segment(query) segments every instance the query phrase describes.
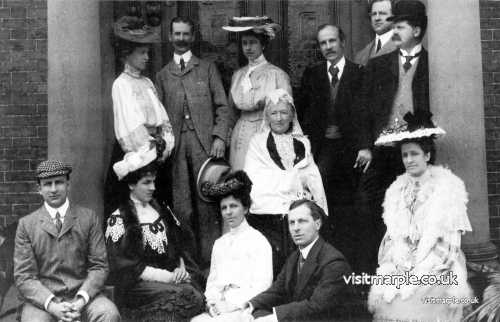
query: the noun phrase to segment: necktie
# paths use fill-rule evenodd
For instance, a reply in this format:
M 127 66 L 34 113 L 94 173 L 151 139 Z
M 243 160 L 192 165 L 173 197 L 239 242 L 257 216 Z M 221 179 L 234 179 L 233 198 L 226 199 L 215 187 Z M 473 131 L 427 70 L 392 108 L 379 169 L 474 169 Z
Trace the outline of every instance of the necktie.
M 300 272 L 303 267 L 305 260 L 301 252 L 300 253 L 299 260 L 298 269 L 299 274 Z
M 332 64 L 329 69 L 329 73 L 331 74 L 332 78 L 331 83 L 333 87 L 335 87 L 339 80 L 338 77 L 339 70 L 338 67 L 334 67 Z
M 62 227 L 62 223 L 60 219 L 60 215 L 59 212 L 57 212 L 55 217 L 56 223 L 55 221 L 56 228 L 58 231 L 59 232 L 60 232 Z
M 381 41 L 382 40 L 378 39 L 377 48 L 376 47 L 376 52 L 377 54 L 380 50 L 382 46 Z
M 400 55 L 406 58 L 406 62 L 403 65 L 403 69 L 404 67 L 405 72 L 409 72 L 407 71 L 412 67 L 411 60 L 414 58 L 418 57 L 421 54 L 419 53 L 418 53 L 413 56 L 407 55 L 409 56 L 404 56 L 402 52 L 400 52 Z
M 181 71 L 183 71 L 185 68 L 185 62 L 181 56 L 180 63 L 181 67 Z

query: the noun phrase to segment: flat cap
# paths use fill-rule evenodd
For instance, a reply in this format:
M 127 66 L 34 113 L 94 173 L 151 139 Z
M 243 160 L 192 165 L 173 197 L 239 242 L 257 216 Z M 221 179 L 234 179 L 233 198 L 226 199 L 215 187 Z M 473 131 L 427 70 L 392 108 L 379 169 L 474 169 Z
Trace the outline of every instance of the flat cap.
M 64 175 L 70 174 L 72 172 L 72 168 L 70 164 L 64 161 L 59 160 L 55 159 L 49 159 L 39 164 L 36 170 L 36 178 L 41 179 L 55 176 Z

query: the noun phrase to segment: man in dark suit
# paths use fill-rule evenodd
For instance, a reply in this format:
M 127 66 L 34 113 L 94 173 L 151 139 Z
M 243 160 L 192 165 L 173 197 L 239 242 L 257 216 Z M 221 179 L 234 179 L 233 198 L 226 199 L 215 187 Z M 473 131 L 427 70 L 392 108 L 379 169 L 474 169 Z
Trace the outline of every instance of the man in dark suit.
M 343 313 L 341 303 L 348 294 L 348 286 L 343 278 L 351 274 L 349 266 L 343 255 L 320 237 L 319 232 L 325 215 L 322 209 L 313 202 L 305 199 L 292 202 L 288 216 L 289 228 L 292 238 L 299 249 L 290 255 L 284 267 L 271 287 L 253 298 L 243 306 L 242 321 L 250 321 L 257 317 L 257 322 L 314 321 L 332 321 Z
M 392 39 L 393 33 L 392 29 L 393 25 L 391 21 L 387 19 L 393 16 L 393 7 L 396 1 L 394 0 L 373 0 L 368 2 L 371 25 L 376 35 L 374 40 L 370 42 L 367 46 L 358 52 L 355 56 L 354 62 L 363 66 L 366 66 L 371 58 L 381 56 L 392 52 L 397 49 Z
M 421 42 L 427 28 L 427 18 L 424 4 L 419 1 L 411 1 L 401 0 L 395 7 L 395 15 L 388 19 L 394 21 L 394 30 L 393 41 L 399 49 L 392 53 L 371 59 L 368 64 L 363 86 L 363 116 L 359 121 L 362 126 L 370 129 L 371 143 L 375 141 L 385 128 L 395 129 L 405 124 L 403 117 L 408 112 L 415 112 L 419 110 L 430 110 L 429 103 L 429 89 L 428 52 L 422 47 Z M 395 148 L 378 146 L 373 149 L 373 156 L 370 169 L 364 173 L 360 181 L 357 203 L 357 215 L 359 219 L 361 232 L 358 247 L 359 251 L 363 251 L 366 256 L 362 256 L 364 272 L 374 273 L 377 263 L 378 248 L 385 231 L 385 227 L 382 220 L 382 204 L 386 190 L 399 174 L 405 171 L 399 154 Z
M 225 141 L 230 125 L 227 98 L 221 82 L 220 76 L 214 63 L 200 59 L 193 55 L 191 51 L 191 46 L 195 39 L 193 24 L 190 20 L 184 17 L 177 17 L 172 20 L 170 29 L 169 40 L 174 48 L 174 59 L 156 74 L 156 86 L 159 98 L 164 105 L 171 122 L 176 142 L 172 157 L 171 177 L 172 181 L 173 203 L 173 209 L 176 214 L 191 226 L 198 249 L 195 257 L 199 259 L 199 263 L 202 268 L 209 268 L 212 246 L 221 233 L 220 214 L 218 207 L 201 199 L 198 195 L 196 185 L 198 173 L 203 164 L 209 157 L 220 158 L 224 157 L 225 149 Z
M 356 168 L 363 168 L 369 163 L 366 157 L 372 142 L 367 128 L 358 127 L 358 120 L 360 112 L 353 103 L 361 90 L 364 71 L 362 67 L 347 60 L 344 56 L 345 36 L 341 29 L 328 23 L 319 27 L 317 37 L 318 45 L 326 61 L 305 71 L 302 78 L 301 89 L 300 109 L 303 115 L 303 123 L 304 133 L 309 136 L 314 157 L 320 171 L 327 198 L 329 218 L 327 225 L 334 227 L 333 234 L 323 235 L 326 241 L 333 244 L 346 256 L 350 263 L 355 261 L 350 250 L 353 244 L 352 238 L 355 234 L 356 228 L 353 221 L 354 215 L 354 198 L 360 173 Z
M 67 197 L 70 186 L 69 175 L 71 171 L 70 165 L 65 162 L 57 160 L 49 160 L 41 163 L 36 170 L 39 191 L 45 201 L 44 206 L 20 220 L 15 239 L 14 272 L 16 285 L 24 302 L 22 308 L 21 321 L 45 322 L 54 321 L 120 321 L 120 316 L 115 305 L 102 294 L 108 274 L 108 264 L 100 218 L 91 210 L 71 204 Z

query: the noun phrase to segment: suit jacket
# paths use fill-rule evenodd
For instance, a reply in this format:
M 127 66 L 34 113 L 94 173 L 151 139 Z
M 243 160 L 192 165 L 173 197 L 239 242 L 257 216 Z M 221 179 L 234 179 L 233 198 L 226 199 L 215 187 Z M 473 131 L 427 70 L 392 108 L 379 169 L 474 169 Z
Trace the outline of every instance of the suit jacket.
M 173 60 L 157 73 L 155 83 L 159 99 L 165 107 L 171 122 L 175 138 L 175 147 L 178 147 L 181 127 L 184 119 L 183 107 L 185 98 L 188 104 L 191 118 L 197 135 L 206 153 L 210 154 L 214 135 L 225 141 L 230 124 L 227 98 L 217 69 L 214 63 L 197 58 L 193 55 L 183 72 Z M 178 149 L 174 148 L 174 155 Z
M 34 212 L 20 219 L 15 240 L 14 275 L 19 292 L 25 300 L 42 309 L 47 298 L 52 294 L 59 298 L 64 297 L 69 300 L 73 298 L 78 291 L 84 291 L 93 299 L 104 287 L 108 274 L 108 264 L 102 228 L 98 216 L 91 210 L 70 204 L 64 219 L 62 228 L 59 234 L 45 206 L 43 206 Z
M 330 98 L 330 82 L 327 69 L 327 63 L 325 62 L 311 68 L 306 69 L 303 75 L 301 85 L 301 93 L 299 105 L 304 133 L 309 136 L 313 152 L 322 144 L 327 126 L 329 125 L 327 112 L 331 105 Z M 346 141 L 347 145 L 357 150 L 370 144 L 370 136 L 368 130 L 357 126 L 358 124 L 357 120 L 361 111 L 358 111 L 354 102 L 357 96 L 361 93 L 364 71 L 363 67 L 353 63 L 346 59 L 345 67 L 339 83 L 338 93 L 334 109 L 334 116 L 337 121 L 342 135 L 342 139 Z
M 363 127 L 371 129 L 371 142 L 373 143 L 382 132 L 383 128 L 388 124 L 391 111 L 394 99 L 397 92 L 399 81 L 399 67 L 400 51 L 398 50 L 388 54 L 374 58 L 369 61 L 363 84 L 363 98 L 362 102 L 363 118 L 359 120 Z M 428 53 L 423 47 L 422 49 L 412 83 L 413 106 L 415 112 L 420 109 L 430 110 L 429 103 L 429 70 Z
M 279 322 L 286 321 L 330 321 L 339 314 L 339 303 L 348 295 L 347 286 L 343 277 L 351 274 L 350 268 L 343 255 L 320 237 L 311 249 L 298 276 L 297 271 L 299 256 L 298 250 L 291 254 L 287 260 L 285 265 L 275 281 L 269 289 L 261 293 L 249 301 L 255 309 L 272 311 L 274 306 Z
M 375 50 L 374 49 L 375 44 L 375 40 L 371 41 L 366 47 L 359 51 L 355 56 L 354 62 L 357 64 L 364 66 L 367 66 L 368 62 L 370 59 L 370 53 Z M 382 47 L 379 51 L 380 52 L 375 53 L 372 58 L 378 57 L 392 52 L 396 50 L 398 48 L 397 47 L 392 40 L 388 40 Z

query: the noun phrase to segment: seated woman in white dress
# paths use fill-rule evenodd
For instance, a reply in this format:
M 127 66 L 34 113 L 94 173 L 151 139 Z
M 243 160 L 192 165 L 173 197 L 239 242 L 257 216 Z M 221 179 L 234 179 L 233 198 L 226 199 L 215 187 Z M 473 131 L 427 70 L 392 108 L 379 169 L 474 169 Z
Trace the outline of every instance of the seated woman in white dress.
M 469 298 L 465 257 L 460 248 L 462 234 L 472 230 L 467 215 L 467 193 L 463 181 L 449 170 L 441 166 L 434 166 L 435 150 L 434 138 L 444 135 L 444 131 L 434 125 L 430 119 L 432 114 L 426 110 L 414 115 L 407 113 L 403 119 L 409 123 L 402 128 L 389 129 L 377 140 L 376 145 L 394 145 L 400 150 L 406 173 L 398 177 L 385 194 L 383 219 L 388 229 L 379 249 L 379 267 L 376 274 L 387 277 L 397 275 L 402 278 L 406 275 L 411 283 L 399 285 L 394 283 L 372 284 L 368 300 L 370 311 L 375 314 L 373 321 L 410 321 L 414 322 L 441 321 L 458 322 L 462 320 L 463 304 L 457 303 L 430 304 L 425 302 L 425 298 L 454 299 Z M 414 283 L 422 277 L 429 280 L 428 284 L 423 278 L 421 286 Z
M 303 133 L 297 119 L 293 99 L 288 92 L 282 89 L 277 89 L 267 93 L 263 122 L 260 131 L 252 137 L 245 161 L 245 170 L 254 184 L 251 195 L 253 201 L 248 219 L 250 225 L 262 233 L 268 240 L 273 250 L 273 271 L 275 278 L 281 270 L 287 258 L 297 248 L 290 236 L 286 216 L 290 205 L 293 201 L 305 198 L 312 199 L 328 214 L 327 204 L 321 176 L 312 156 L 310 142 Z M 322 229 L 328 229 L 326 224 Z
M 221 213 L 225 222 L 231 230 L 215 242 L 212 253 L 210 273 L 208 279 L 205 293 L 207 312 L 192 319 L 192 322 L 213 321 L 240 321 L 241 308 L 244 303 L 271 286 L 272 282 L 272 254 L 270 245 L 264 236 L 248 224 L 246 219 L 251 203 L 250 192 L 252 188 L 252 183 L 244 171 L 237 171 L 227 177 L 224 184 L 213 184 L 209 182 L 205 182 L 202 187 L 203 195 L 220 200 Z

